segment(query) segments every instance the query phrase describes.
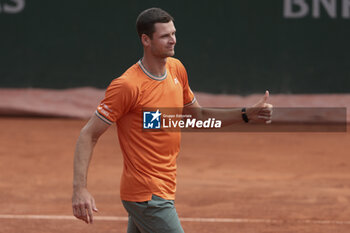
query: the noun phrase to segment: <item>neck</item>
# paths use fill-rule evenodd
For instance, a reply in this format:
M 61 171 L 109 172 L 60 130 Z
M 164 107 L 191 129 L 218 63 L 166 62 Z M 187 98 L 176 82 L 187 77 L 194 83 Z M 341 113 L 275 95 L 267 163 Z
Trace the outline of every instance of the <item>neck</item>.
M 142 63 L 143 65 L 152 75 L 160 77 L 161 76 L 165 74 L 166 70 L 166 64 L 167 58 L 157 58 L 152 56 L 148 56 L 145 52 L 144 54 L 144 56 L 142 59 Z

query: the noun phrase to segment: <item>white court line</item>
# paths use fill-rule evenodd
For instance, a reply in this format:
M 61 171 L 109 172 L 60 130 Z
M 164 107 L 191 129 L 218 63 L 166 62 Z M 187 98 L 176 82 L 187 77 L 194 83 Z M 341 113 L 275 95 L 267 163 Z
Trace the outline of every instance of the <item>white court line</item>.
M 300 219 L 291 219 L 287 220 L 277 219 L 255 219 L 233 218 L 180 218 L 180 221 L 185 222 L 194 222 L 217 223 L 254 223 L 277 224 L 289 223 L 310 224 L 333 225 L 350 225 L 350 221 L 330 220 L 322 220 Z M 33 220 L 76 220 L 75 216 L 63 215 L 15 215 L 9 214 L 7 215 L 0 215 L 0 219 L 18 219 L 22 220 L 26 219 Z M 94 216 L 94 219 L 98 221 L 128 221 L 128 217 L 108 216 Z

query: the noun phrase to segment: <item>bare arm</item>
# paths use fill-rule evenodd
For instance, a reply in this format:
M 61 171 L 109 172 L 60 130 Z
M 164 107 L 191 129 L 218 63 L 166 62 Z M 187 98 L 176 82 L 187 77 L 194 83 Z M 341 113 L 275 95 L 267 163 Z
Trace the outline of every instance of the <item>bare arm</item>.
M 100 119 L 94 114 L 89 121 L 83 128 L 80 133 L 79 137 L 76 144 L 76 148 L 74 158 L 74 165 L 73 188 L 73 193 L 72 202 L 73 212 L 74 216 L 88 223 L 93 223 L 93 216 L 92 211 L 98 212 L 97 210 L 94 199 L 87 189 L 87 177 L 88 169 L 94 148 L 99 138 L 107 129 L 110 126 L 104 122 Z
M 223 126 L 225 126 L 237 123 L 244 123 L 242 116 L 242 112 L 240 108 L 230 109 L 221 109 L 209 108 L 201 107 L 197 101 L 191 105 L 184 108 L 184 112 L 190 114 L 198 119 L 203 119 L 212 118 L 221 119 Z M 273 105 L 266 103 L 269 96 L 269 92 L 267 90 L 264 96 L 257 103 L 251 107 L 246 107 L 246 112 L 249 122 L 266 123 L 271 123 L 272 109 Z

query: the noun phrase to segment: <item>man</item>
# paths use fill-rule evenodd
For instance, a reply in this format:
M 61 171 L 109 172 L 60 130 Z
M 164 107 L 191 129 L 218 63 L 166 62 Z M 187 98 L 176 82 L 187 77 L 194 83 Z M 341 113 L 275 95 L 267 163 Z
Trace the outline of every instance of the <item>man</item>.
M 96 112 L 81 131 L 76 147 L 74 162 L 74 174 L 72 203 L 74 216 L 88 223 L 93 223 L 93 211 L 97 211 L 94 199 L 87 189 L 87 172 L 93 149 L 98 139 L 113 122 L 117 124 L 119 141 L 123 154 L 124 164 L 120 192 L 123 205 L 129 214 L 128 233 L 138 232 L 145 233 L 178 233 L 183 232 L 174 204 L 176 181 L 176 158 L 179 152 L 180 144 L 180 132 L 153 131 L 147 132 L 142 130 L 142 107 L 172 107 L 185 108 L 187 112 L 193 112 L 197 118 L 202 119 L 215 116 L 223 120 L 224 124 L 229 124 L 251 120 L 269 123 L 271 119 L 271 105 L 267 104 L 268 92 L 253 108 L 225 110 L 220 111 L 202 108 L 196 100 L 190 88 L 188 83 L 186 70 L 179 60 L 172 58 L 176 41 L 174 20 L 168 13 L 158 8 L 151 8 L 142 12 L 137 19 L 137 29 L 144 51 L 143 58 L 131 67 L 120 77 L 112 81 L 106 92 L 106 96 L 98 107 Z

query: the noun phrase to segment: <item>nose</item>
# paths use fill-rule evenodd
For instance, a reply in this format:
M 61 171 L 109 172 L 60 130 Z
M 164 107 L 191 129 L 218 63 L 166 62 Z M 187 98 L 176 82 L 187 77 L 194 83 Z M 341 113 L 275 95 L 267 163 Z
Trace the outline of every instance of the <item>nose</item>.
M 171 37 L 170 43 L 172 44 L 176 44 L 176 37 L 177 36 L 173 35 Z

